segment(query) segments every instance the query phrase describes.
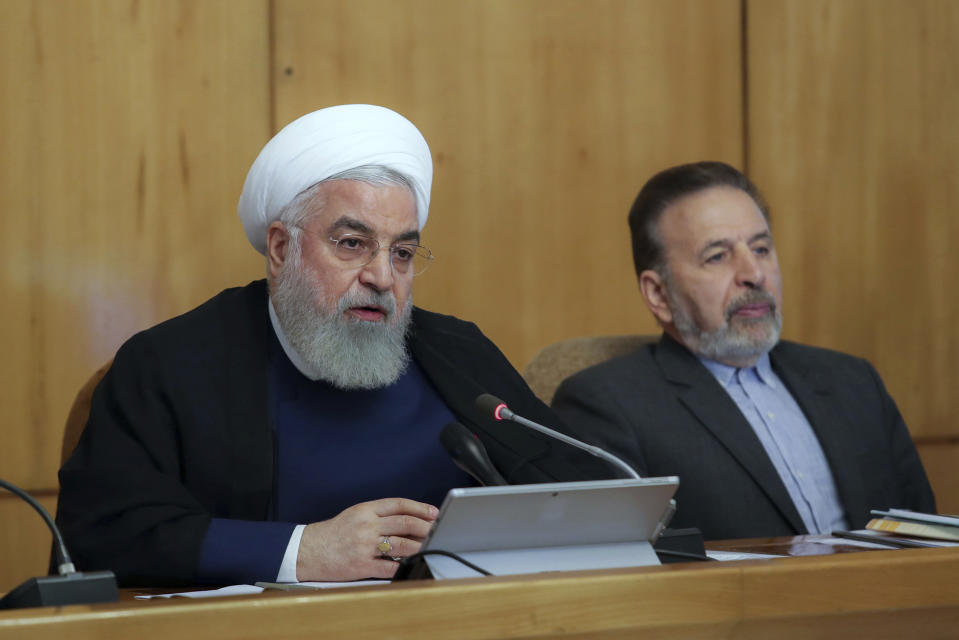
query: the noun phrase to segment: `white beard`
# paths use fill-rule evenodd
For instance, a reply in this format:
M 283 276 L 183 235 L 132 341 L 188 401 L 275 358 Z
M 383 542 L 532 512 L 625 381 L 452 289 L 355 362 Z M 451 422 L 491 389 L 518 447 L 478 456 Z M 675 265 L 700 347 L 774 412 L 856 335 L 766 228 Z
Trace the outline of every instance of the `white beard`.
M 289 345 L 299 356 L 309 378 L 328 382 L 341 389 L 374 389 L 388 386 L 396 382 L 408 366 L 410 358 L 406 345 L 406 334 L 411 320 L 412 302 L 411 298 L 397 314 L 393 292 L 349 292 L 337 301 L 337 308 L 328 313 L 317 307 L 317 301 L 325 298 L 322 283 L 311 281 L 304 272 L 298 255 L 291 255 L 271 285 L 271 299 L 280 325 Z M 382 307 L 387 314 L 384 322 L 373 322 L 349 318 L 345 313 L 348 308 L 367 305 Z
M 730 303 L 725 312 L 725 319 L 722 325 L 713 331 L 703 330 L 692 315 L 670 296 L 669 304 L 673 317 L 673 323 L 683 342 L 698 355 L 714 361 L 727 363 L 755 361 L 771 350 L 779 341 L 782 324 L 782 314 L 771 294 L 763 290 L 754 290 L 746 293 Z M 771 305 L 772 314 L 756 319 L 735 318 L 733 314 L 743 304 L 766 302 Z M 667 292 L 671 284 L 667 278 Z

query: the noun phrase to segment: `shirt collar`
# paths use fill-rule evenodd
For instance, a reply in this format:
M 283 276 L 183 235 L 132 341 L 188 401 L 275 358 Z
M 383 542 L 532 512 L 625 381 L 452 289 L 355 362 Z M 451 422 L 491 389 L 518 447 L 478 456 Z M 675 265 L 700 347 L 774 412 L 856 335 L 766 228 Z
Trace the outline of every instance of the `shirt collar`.
M 765 353 L 756 364 L 755 367 L 757 374 L 761 381 L 774 390 L 777 386 L 777 379 L 772 369 L 769 354 Z
M 702 357 L 697 356 L 701 363 L 704 365 L 723 387 L 728 387 L 739 368 Z M 772 370 L 769 354 L 765 352 L 754 366 L 749 368 L 754 370 L 757 376 L 762 383 L 773 389 L 777 387 L 776 378 Z

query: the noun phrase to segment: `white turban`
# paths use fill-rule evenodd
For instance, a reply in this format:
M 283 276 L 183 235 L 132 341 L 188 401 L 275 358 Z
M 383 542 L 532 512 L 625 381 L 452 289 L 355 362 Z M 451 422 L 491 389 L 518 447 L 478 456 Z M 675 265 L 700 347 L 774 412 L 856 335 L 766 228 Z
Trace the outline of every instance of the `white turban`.
M 238 206 L 238 212 L 249 241 L 263 255 L 266 250 L 266 234 L 268 226 L 279 217 L 281 210 L 303 191 L 321 181 L 343 171 L 365 165 L 382 165 L 401 173 L 412 182 L 416 200 L 419 229 L 423 228 L 427 219 L 432 178 L 432 161 L 429 147 L 419 130 L 403 116 L 387 108 L 371 105 L 353 104 L 330 107 L 307 114 L 287 125 L 266 144 L 254 162 L 247 176 Z

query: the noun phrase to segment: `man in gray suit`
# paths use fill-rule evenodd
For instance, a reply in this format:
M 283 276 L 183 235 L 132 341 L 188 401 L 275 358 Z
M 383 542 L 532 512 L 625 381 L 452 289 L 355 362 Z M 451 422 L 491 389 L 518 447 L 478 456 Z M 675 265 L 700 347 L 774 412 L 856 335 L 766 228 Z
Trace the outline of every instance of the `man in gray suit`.
M 679 475 L 680 483 L 674 527 L 699 526 L 706 539 L 792 535 L 864 527 L 871 509 L 896 507 L 935 512 L 934 496 L 903 419 L 873 367 L 863 359 L 781 340 L 781 278 L 766 205 L 754 185 L 740 172 L 724 163 L 702 162 L 667 169 L 651 178 L 640 192 L 629 214 L 635 268 L 642 297 L 664 331 L 659 342 L 573 375 L 557 391 L 552 405 L 578 437 L 606 448 L 630 462 L 644 475 Z

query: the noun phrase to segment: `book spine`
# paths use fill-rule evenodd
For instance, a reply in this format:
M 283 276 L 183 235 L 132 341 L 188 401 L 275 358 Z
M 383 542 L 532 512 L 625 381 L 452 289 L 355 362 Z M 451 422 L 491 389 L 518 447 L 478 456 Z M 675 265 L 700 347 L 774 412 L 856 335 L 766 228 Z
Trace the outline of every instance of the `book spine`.
M 908 522 L 882 518 L 884 519 L 872 519 L 867 524 L 865 528 L 880 531 L 893 532 L 898 534 L 954 541 L 959 541 L 959 529 L 954 527 L 924 524 L 913 522 Z

